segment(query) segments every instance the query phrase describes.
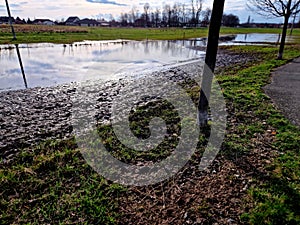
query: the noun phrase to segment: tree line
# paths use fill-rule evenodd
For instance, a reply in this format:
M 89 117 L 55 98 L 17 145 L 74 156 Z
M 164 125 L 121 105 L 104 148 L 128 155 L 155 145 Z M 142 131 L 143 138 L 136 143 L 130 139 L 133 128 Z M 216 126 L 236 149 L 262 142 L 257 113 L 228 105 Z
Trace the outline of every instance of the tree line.
M 137 7 L 133 7 L 129 12 L 120 14 L 118 21 L 111 17 L 111 21 L 118 23 L 122 26 L 145 27 L 205 27 L 209 25 L 212 10 L 209 8 L 203 9 L 203 0 L 191 0 L 190 4 L 180 3 L 176 3 L 173 5 L 165 4 L 161 7 L 152 8 L 149 3 L 145 3 L 142 9 L 138 9 Z M 223 17 L 222 24 L 225 26 L 229 26 L 233 27 L 239 25 L 239 19 L 236 15 L 230 14 L 224 14 Z

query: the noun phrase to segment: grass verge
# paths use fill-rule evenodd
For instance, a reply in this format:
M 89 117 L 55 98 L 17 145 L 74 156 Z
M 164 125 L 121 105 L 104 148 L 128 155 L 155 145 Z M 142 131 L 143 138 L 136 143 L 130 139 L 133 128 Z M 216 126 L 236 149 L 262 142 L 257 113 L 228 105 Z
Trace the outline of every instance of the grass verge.
M 230 106 L 231 114 L 231 118 L 238 123 L 230 123 L 228 129 L 235 131 L 228 134 L 225 141 L 223 154 L 244 154 L 255 149 L 255 144 L 251 140 L 254 136 L 262 135 L 267 132 L 274 138 L 270 138 L 269 148 L 276 151 L 278 155 L 274 162 L 266 166 L 267 174 L 254 174 L 258 185 L 249 191 L 249 199 L 248 203 L 250 208 L 249 212 L 243 214 L 242 219 L 245 223 L 256 224 L 300 224 L 300 160 L 299 156 L 300 136 L 300 129 L 294 126 L 286 119 L 282 115 L 274 106 L 270 100 L 264 93 L 262 88 L 270 82 L 270 75 L 273 69 L 285 64 L 294 58 L 300 56 L 299 46 L 293 48 L 287 47 L 285 54 L 285 60 L 274 60 L 276 55 L 277 49 L 268 47 L 233 47 L 232 50 L 243 51 L 259 52 L 263 54 L 263 61 L 246 69 L 231 68 L 218 77 L 219 82 L 224 90 L 224 94 Z

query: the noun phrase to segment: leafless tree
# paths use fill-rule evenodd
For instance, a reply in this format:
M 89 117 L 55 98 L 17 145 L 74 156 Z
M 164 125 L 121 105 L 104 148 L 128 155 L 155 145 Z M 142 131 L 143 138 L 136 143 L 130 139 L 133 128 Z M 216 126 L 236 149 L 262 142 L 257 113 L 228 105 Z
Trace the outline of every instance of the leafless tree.
M 300 0 L 249 0 L 248 7 L 253 11 L 265 16 L 278 17 L 283 17 L 284 19 L 284 25 L 282 31 L 282 37 L 280 46 L 277 59 L 281 59 L 283 58 L 283 54 L 288 26 L 289 20 L 291 16 L 300 12 L 300 10 L 298 7 L 300 3 Z
M 134 6 L 133 6 L 130 12 L 132 21 L 133 25 L 138 17 L 138 11 L 136 7 Z
M 207 9 L 203 12 L 203 16 L 202 23 L 204 26 L 208 26 L 209 24 L 212 11 L 210 8 L 205 8 Z
M 194 26 L 198 26 L 196 25 L 199 24 L 199 20 L 202 9 L 203 4 L 203 0 L 191 0 L 192 14 L 192 21 L 194 24 Z
M 146 25 L 145 26 L 149 25 L 148 24 L 149 17 L 148 19 L 149 15 L 150 5 L 149 3 L 145 3 L 144 8 L 145 15 L 146 19 Z
M 154 14 L 155 20 L 155 27 L 158 27 L 158 25 L 160 21 L 160 9 L 158 8 L 156 8 L 156 10 Z
M 294 28 L 296 20 L 297 14 L 297 13 L 294 13 L 294 15 L 291 29 L 290 34 L 291 35 L 292 35 Z M 296 9 L 296 12 L 298 11 L 299 5 L 298 5 Z
M 182 21 L 181 22 L 185 24 L 187 21 L 186 17 L 187 19 L 187 11 L 186 6 L 187 5 L 183 4 L 180 6 L 182 7 L 181 11 L 181 15 Z

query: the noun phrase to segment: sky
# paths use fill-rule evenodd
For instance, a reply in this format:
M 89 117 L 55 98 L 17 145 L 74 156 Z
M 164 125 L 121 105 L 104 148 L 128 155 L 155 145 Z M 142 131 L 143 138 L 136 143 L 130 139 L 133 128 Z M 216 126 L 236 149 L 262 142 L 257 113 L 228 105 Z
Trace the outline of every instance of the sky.
M 12 16 L 22 18 L 39 19 L 45 18 L 53 20 L 59 20 L 66 19 L 70 16 L 77 16 L 81 18 L 110 18 L 109 15 L 112 14 L 116 20 L 122 12 L 125 13 L 130 11 L 133 6 L 137 7 L 142 13 L 143 9 L 143 5 L 147 2 L 150 6 L 154 11 L 157 7 L 162 8 L 162 5 L 167 4 L 173 5 L 175 2 L 186 3 L 186 5 L 190 4 L 191 0 L 167 0 L 163 1 L 151 0 L 81 0 L 42 0 L 8 0 L 11 10 Z M 247 0 L 225 0 L 225 9 L 224 13 L 228 14 L 231 13 L 239 17 L 241 23 L 247 22 L 249 16 L 251 16 L 251 20 L 255 22 L 282 22 L 282 18 L 271 19 L 263 17 L 249 10 L 246 5 Z M 3 0 L 0 3 L 0 16 L 7 16 L 5 1 Z M 213 0 L 204 0 L 203 8 L 212 7 Z

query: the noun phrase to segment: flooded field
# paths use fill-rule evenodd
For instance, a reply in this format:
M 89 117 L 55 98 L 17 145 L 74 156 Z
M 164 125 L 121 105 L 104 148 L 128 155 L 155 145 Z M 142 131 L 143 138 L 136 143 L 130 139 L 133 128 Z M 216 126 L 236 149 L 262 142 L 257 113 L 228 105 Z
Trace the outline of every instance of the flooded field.
M 203 58 L 205 53 L 191 49 L 191 47 L 206 46 L 207 41 L 204 37 L 197 39 L 176 41 L 128 41 L 124 40 L 106 41 L 85 41 L 66 45 L 45 43 L 37 44 L 22 44 L 18 46 L 12 45 L 0 45 L 0 91 L 23 89 L 26 85 L 24 79 L 28 82 L 28 87 L 44 87 L 86 80 L 112 80 L 119 79 L 125 76 L 140 74 L 160 69 L 167 65 L 173 65 L 177 63 L 195 59 Z M 220 38 L 220 45 L 259 44 L 277 44 L 280 40 L 281 36 L 277 34 L 239 34 L 237 35 L 224 36 Z M 17 54 L 17 46 L 19 49 L 23 63 L 25 76 L 23 79 Z M 294 37 L 288 37 L 287 42 L 292 41 Z
M 222 36 L 220 37 L 220 41 L 219 45 L 221 46 L 236 45 L 251 45 L 268 44 L 272 45 L 277 44 L 280 42 L 281 38 L 281 34 L 266 34 L 256 33 L 252 33 L 250 34 L 241 34 Z M 206 46 L 207 42 L 207 38 L 199 38 L 195 39 L 192 39 L 187 41 L 186 43 L 191 46 Z M 294 36 L 287 36 L 286 38 L 286 42 L 292 42 L 294 41 L 296 37 Z
M 78 81 L 94 79 L 107 80 L 112 80 L 121 78 L 126 75 L 139 72 L 151 71 L 163 66 L 193 59 L 203 56 L 204 52 L 200 52 L 187 48 L 181 43 L 178 42 L 174 43 L 170 41 L 146 41 L 142 42 L 118 40 L 116 41 L 90 41 L 80 42 L 68 45 L 43 43 L 41 44 L 23 44 L 18 46 L 21 54 L 27 81 L 29 87 L 46 86 L 51 86 Z M 20 89 L 25 88 L 17 55 L 16 46 L 6 46 L 2 45 L 0 52 L 0 91 Z
M 265 44 L 275 44 L 280 43 L 281 39 L 281 34 L 264 34 L 255 33 L 251 34 L 245 34 L 233 35 L 235 36 L 232 42 L 236 44 L 242 43 L 249 44 L 256 44 L 254 43 L 260 44 L 258 43 Z M 286 42 L 292 42 L 294 39 L 294 37 L 292 36 L 287 35 L 286 40 Z

